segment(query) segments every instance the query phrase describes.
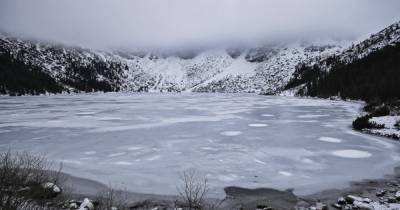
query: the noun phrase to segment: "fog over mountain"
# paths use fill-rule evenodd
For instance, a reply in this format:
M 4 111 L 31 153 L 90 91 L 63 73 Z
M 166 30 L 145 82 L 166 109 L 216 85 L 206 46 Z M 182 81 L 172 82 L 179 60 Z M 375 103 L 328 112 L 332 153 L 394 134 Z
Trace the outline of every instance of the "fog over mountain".
M 0 5 L 0 30 L 16 35 L 43 40 L 94 48 L 114 48 L 118 47 L 131 48 L 178 48 L 196 46 L 233 45 L 243 45 L 292 40 L 302 40 L 359 39 L 388 25 L 400 18 L 400 0 L 387 0 L 383 1 L 375 0 L 311 0 L 307 1 L 287 0 L 170 0 L 121 0 L 117 1 L 95 0 L 80 1 L 76 0 L 37 0 L 33 1 L 21 0 L 1 0 Z

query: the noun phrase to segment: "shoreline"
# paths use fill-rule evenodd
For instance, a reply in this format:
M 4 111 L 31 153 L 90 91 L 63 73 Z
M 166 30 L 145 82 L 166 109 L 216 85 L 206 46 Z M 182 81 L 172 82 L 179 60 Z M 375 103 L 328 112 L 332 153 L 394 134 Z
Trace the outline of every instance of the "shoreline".
M 226 197 L 219 201 L 223 201 L 219 209 L 255 209 L 259 206 L 267 206 L 276 209 L 306 209 L 314 205 L 319 201 L 327 205 L 329 209 L 336 209 L 331 206 L 337 202 L 338 198 L 352 195 L 377 201 L 382 200 L 375 194 L 382 190 L 390 192 L 400 186 L 400 165 L 394 168 L 392 173 L 385 175 L 381 178 L 365 179 L 349 182 L 347 187 L 335 189 L 333 188 L 320 191 L 307 195 L 296 195 L 291 188 L 283 191 L 271 188 L 259 188 L 251 189 L 234 186 L 228 186 L 224 188 Z M 73 187 L 72 195 L 77 198 L 86 198 L 84 197 L 95 198 L 101 192 L 107 191 L 110 187 L 97 181 L 78 177 L 63 173 L 66 178 L 65 182 L 62 186 L 69 187 Z M 149 194 L 126 191 L 126 197 L 130 205 L 134 205 L 143 202 L 150 202 L 158 206 L 171 206 L 178 199 L 178 195 Z M 207 201 L 214 202 L 219 199 L 207 198 Z

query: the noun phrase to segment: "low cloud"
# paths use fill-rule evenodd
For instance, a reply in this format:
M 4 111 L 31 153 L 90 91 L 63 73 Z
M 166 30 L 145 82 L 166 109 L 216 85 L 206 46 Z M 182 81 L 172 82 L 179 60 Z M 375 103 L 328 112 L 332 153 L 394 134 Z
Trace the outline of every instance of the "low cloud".
M 96 48 L 122 47 L 126 48 L 151 47 L 172 48 L 176 47 L 245 44 L 254 44 L 281 41 L 304 40 L 345 39 L 356 39 L 378 30 L 400 19 L 400 1 L 395 0 L 248 0 L 86 0 L 1 0 L 0 5 L 0 30 L 15 34 L 50 41 Z

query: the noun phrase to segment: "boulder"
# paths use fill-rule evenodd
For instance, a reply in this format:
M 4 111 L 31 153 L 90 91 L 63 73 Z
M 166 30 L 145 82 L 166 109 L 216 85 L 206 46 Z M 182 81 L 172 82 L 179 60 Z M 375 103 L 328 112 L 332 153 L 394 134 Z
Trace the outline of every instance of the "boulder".
M 338 201 L 337 204 L 341 205 L 345 205 L 346 203 L 346 201 L 344 197 L 340 197 L 339 199 L 338 197 Z
M 378 190 L 380 191 L 376 192 L 376 196 L 378 197 L 382 197 L 382 196 L 386 195 L 386 190 Z
M 374 210 L 374 207 L 369 204 L 362 202 L 356 201 L 355 200 L 353 204 L 356 208 L 357 206 L 357 209 L 364 210 Z
M 333 207 L 337 209 L 342 209 L 342 205 L 338 203 L 334 203 L 336 204 L 332 204 L 332 208 Z
M 391 196 L 387 198 L 388 203 L 396 203 L 397 201 L 397 199 L 395 197 Z
M 395 198 L 398 200 L 400 200 L 400 191 L 397 191 L 395 194 Z
M 356 196 L 351 195 L 347 195 L 345 198 L 345 199 L 348 204 L 352 204 L 356 201 L 361 202 L 363 202 L 363 198 Z
M 372 202 L 372 200 L 368 198 L 363 198 L 363 202 L 368 204 Z
M 79 208 L 79 210 L 94 210 L 94 205 L 91 200 L 90 200 L 87 198 L 85 198 Z

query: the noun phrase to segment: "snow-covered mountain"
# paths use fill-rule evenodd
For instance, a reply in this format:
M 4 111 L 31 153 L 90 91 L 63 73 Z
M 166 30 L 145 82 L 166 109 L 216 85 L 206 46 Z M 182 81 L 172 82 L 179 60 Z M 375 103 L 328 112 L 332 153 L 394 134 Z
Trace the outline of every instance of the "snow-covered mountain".
M 14 63 L 18 62 L 30 67 L 37 69 L 49 76 L 64 89 L 68 90 L 89 91 L 95 90 L 106 91 L 171 91 L 224 92 L 252 92 L 273 93 L 282 90 L 291 77 L 298 63 L 323 57 L 340 52 L 344 44 L 279 44 L 247 49 L 213 49 L 187 55 L 177 54 L 164 55 L 160 53 L 139 53 L 115 51 L 99 51 L 48 44 L 12 38 L 2 35 L 0 39 L 0 55 L 7 56 L 2 59 L 11 59 Z M 7 92 L 4 84 L 2 93 Z
M 370 99 L 374 97 L 386 100 L 397 94 L 396 90 L 398 86 L 399 67 L 397 61 L 400 60 L 398 48 L 400 50 L 400 21 L 391 25 L 357 44 L 353 44 L 341 52 L 322 58 L 318 57 L 302 62 L 297 66 L 292 78 L 285 88 L 290 92 L 296 91 L 299 95 L 307 95 L 323 97 L 338 96 L 359 99 Z
M 315 58 L 301 63 L 308 65 L 308 66 L 317 65 L 324 71 L 329 71 L 335 63 L 348 64 L 354 62 L 355 60 L 359 60 L 369 55 L 382 49 L 387 46 L 394 46 L 398 43 L 400 43 L 400 21 L 387 27 L 376 34 L 372 34 L 369 38 L 364 40 L 357 44 L 353 44 L 339 53 L 335 53 L 325 58 L 317 57 Z

